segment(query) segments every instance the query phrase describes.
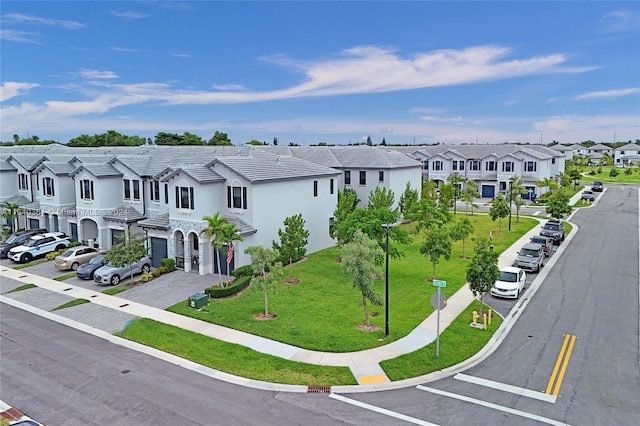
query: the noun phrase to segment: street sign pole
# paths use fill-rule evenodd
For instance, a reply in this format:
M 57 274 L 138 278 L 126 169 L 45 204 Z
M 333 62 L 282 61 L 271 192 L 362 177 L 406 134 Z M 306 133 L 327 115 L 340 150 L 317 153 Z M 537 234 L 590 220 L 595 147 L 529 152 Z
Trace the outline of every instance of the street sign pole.
M 437 303 L 436 307 L 437 313 L 437 326 L 436 349 L 436 357 L 439 358 L 439 351 L 440 317 L 440 310 L 442 309 L 441 290 L 442 287 L 446 287 L 446 281 L 434 279 L 432 284 L 437 287 Z
M 439 355 L 439 342 L 440 314 L 440 308 L 439 310 L 440 304 L 440 295 L 441 297 L 440 287 L 437 288 L 438 295 L 438 299 L 437 320 L 437 330 L 436 351 L 436 356 L 438 359 Z

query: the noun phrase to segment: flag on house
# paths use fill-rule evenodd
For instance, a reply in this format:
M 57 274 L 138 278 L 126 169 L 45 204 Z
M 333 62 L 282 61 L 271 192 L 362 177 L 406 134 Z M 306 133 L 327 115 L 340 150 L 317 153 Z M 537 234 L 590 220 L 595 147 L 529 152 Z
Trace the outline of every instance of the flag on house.
M 235 249 L 233 245 L 232 244 L 229 248 L 227 256 L 227 263 L 229 263 L 231 262 L 233 258 L 233 254 Z

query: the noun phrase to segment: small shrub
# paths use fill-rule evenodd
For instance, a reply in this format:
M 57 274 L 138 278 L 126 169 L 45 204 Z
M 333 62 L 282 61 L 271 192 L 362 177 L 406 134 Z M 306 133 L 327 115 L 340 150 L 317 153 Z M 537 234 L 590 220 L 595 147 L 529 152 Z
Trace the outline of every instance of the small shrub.
M 55 258 L 56 257 L 63 253 L 66 249 L 64 250 L 51 252 L 46 254 L 45 257 L 46 260 L 54 260 Z
M 168 271 L 164 266 L 160 266 L 152 271 L 151 274 L 152 274 L 154 278 L 156 278 L 165 273 Z
M 593 170 L 591 170 L 589 173 L 589 175 L 593 176 L 597 173 Z
M 151 273 L 143 273 L 140 278 L 140 281 L 143 282 L 147 282 L 151 280 L 155 276 Z
M 253 277 L 253 273 L 251 265 L 246 265 L 234 269 L 231 274 L 237 279 L 243 277 Z
M 68 248 L 79 246 L 81 245 L 81 243 L 77 241 L 73 241 L 71 242 L 70 243 L 68 247 L 70 247 Z
M 627 177 L 628 176 L 632 175 L 633 171 L 631 168 L 626 168 L 624 173 Z
M 166 258 L 162 258 L 164 259 L 161 259 L 161 265 L 165 270 L 165 272 L 171 272 L 176 270 L 176 264 L 175 259 Z
M 601 167 L 600 166 L 597 170 L 597 174 L 599 175 L 602 174 L 603 171 Z
M 230 296 L 239 292 L 245 289 L 249 284 L 251 280 L 251 277 L 242 277 L 237 279 L 234 283 L 226 287 L 210 287 L 205 289 L 204 293 L 208 295 L 209 298 L 221 298 Z
M 616 168 L 612 168 L 609 173 L 610 178 L 611 177 L 615 177 L 618 176 L 619 172 L 618 171 Z

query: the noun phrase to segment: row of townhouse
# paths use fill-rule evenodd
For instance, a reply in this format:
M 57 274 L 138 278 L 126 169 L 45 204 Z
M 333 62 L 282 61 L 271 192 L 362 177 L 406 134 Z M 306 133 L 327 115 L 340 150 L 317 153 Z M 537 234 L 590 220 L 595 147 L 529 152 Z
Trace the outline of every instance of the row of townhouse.
M 448 181 L 454 176 L 459 176 L 467 180 L 471 179 L 476 182 L 478 191 L 482 198 L 492 198 L 499 193 L 506 194 L 510 179 L 515 175 L 522 177 L 527 193 L 523 194 L 523 198 L 529 198 L 530 194 L 544 194 L 545 188 L 537 187 L 536 182 L 547 177 L 552 178 L 564 172 L 565 159 L 563 154 L 542 145 L 503 145 L 440 145 L 420 147 L 411 146 L 407 147 L 391 147 L 387 149 L 397 150 L 423 163 L 423 176 L 440 184 Z
M 255 244 L 270 247 L 286 217 L 301 213 L 310 234 L 307 248 L 310 253 L 332 246 L 335 242 L 329 237 L 329 228 L 337 201 L 338 191 L 348 187 L 354 188 L 365 205 L 372 189 L 382 185 L 400 195 L 408 181 L 414 189 L 421 186 L 421 163 L 397 152 L 390 152 L 371 147 L 347 147 L 286 149 L 263 147 L 176 147 L 147 145 L 138 147 L 71 148 L 63 145 L 0 147 L 0 204 L 16 203 L 20 206 L 19 226 L 30 229 L 44 227 L 51 231 L 64 231 L 75 240 L 109 249 L 122 238 L 126 230 L 145 234 L 154 266 L 158 266 L 163 257 L 173 258 L 180 268 L 203 275 L 217 272 L 217 256 L 226 259 L 226 252 L 216 252 L 202 232 L 206 225 L 202 218 L 219 213 L 237 225 L 244 240 L 235 243 L 235 254 L 228 270 L 226 261 L 219 262 L 223 274 L 251 261 L 244 249 Z
M 597 144 L 587 147 L 581 145 L 575 144 L 567 146 L 559 144 L 552 146 L 553 149 L 563 153 L 566 160 L 571 160 L 575 155 L 587 156 L 592 164 L 599 164 L 605 154 L 612 158 L 616 166 L 625 166 L 633 164 L 640 164 L 640 144 L 629 143 L 614 149 L 615 148 L 602 144 Z

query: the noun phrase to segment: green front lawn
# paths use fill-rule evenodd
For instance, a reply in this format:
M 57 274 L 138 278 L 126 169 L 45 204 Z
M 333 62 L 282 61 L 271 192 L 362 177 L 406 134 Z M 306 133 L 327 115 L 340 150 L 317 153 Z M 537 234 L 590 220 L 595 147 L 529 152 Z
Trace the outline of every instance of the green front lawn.
M 264 300 L 262 294 L 248 290 L 237 296 L 226 299 L 211 299 L 209 306 L 199 311 L 188 307 L 186 300 L 169 308 L 170 311 L 308 349 L 329 352 L 344 352 L 361 350 L 383 345 L 405 336 L 434 311 L 430 301 L 431 294 L 437 290 L 427 279 L 433 277 L 433 268 L 430 262 L 418 252 L 423 238 L 416 235 L 413 244 L 402 248 L 406 256 L 398 260 L 390 259 L 389 270 L 389 284 L 390 336 L 384 339 L 384 306 L 369 306 L 372 324 L 381 327 L 377 332 L 360 332 L 356 326 L 365 322 L 359 294 L 350 284 L 339 263 L 340 249 L 334 247 L 313 254 L 293 266 L 293 276 L 301 281 L 298 285 L 288 285 L 283 282 L 278 286 L 277 293 L 269 295 L 269 312 L 278 315 L 276 319 L 265 321 L 256 321 L 255 316 L 264 311 Z M 511 231 L 507 230 L 507 219 L 503 219 L 501 228 L 487 216 L 478 214 L 468 217 L 473 221 L 477 235 L 487 237 L 492 230 L 494 250 L 502 252 L 539 222 L 533 219 L 521 217 L 519 223 L 513 218 Z M 450 296 L 465 284 L 467 259 L 461 259 L 463 243 L 457 242 L 450 261 L 441 261 L 436 270 L 437 278 L 448 282 L 443 294 Z M 381 280 L 376 282 L 376 288 L 383 296 L 385 290 L 384 267 L 381 267 Z M 473 253 L 473 243 L 470 238 L 465 244 L 465 256 L 470 257 Z
M 582 173 L 583 177 L 582 180 L 587 182 L 600 181 L 605 184 L 609 183 L 618 184 L 636 184 L 640 183 L 640 169 L 636 166 L 626 168 L 616 167 L 590 167 L 588 171 Z M 610 177 L 610 171 L 615 168 L 619 174 L 615 177 Z M 626 175 L 625 172 L 628 168 L 633 171 L 630 175 Z M 595 174 L 590 174 L 592 170 Z M 601 173 L 597 172 L 601 169 Z

